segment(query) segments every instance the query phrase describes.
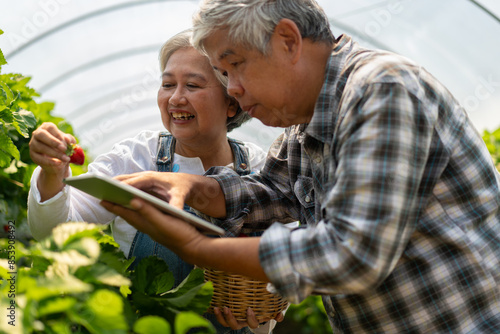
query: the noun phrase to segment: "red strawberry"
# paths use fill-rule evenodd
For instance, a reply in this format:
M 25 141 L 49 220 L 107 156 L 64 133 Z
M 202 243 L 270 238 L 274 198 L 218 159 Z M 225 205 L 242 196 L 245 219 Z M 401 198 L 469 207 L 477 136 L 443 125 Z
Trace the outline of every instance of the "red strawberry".
M 79 145 L 75 144 L 68 144 L 67 147 L 66 153 L 70 158 L 70 163 L 73 163 L 79 165 L 84 165 L 85 155 L 83 150 Z

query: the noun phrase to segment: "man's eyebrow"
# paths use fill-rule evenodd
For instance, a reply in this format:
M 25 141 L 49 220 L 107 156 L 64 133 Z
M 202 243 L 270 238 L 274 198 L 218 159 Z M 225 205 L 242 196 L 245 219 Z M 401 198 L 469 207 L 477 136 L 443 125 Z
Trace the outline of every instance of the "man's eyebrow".
M 229 49 L 228 49 L 223 52 L 222 52 L 218 58 L 218 60 L 219 62 L 223 60 L 227 57 L 233 55 L 235 55 L 235 52 L 233 50 Z M 219 71 L 219 70 L 216 66 L 212 66 L 215 71 Z
M 228 56 L 233 55 L 236 53 L 233 50 L 229 49 L 226 50 L 222 53 L 221 54 L 218 59 L 220 61 L 227 57 Z

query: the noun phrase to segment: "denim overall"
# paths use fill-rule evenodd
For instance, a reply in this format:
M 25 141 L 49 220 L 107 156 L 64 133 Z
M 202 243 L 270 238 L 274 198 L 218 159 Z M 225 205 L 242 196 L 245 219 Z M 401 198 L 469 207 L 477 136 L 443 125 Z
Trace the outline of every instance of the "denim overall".
M 137 231 L 131 246 L 129 254 L 129 258 L 135 257 L 134 262 L 130 268 L 134 268 L 140 260 L 149 256 L 156 256 L 164 260 L 173 274 L 175 281 L 174 286 L 177 286 L 186 278 L 193 268 L 193 265 L 187 263 L 182 260 L 173 252 L 167 248 L 151 239 L 147 234 Z M 165 132 L 161 132 L 159 137 L 159 141 L 157 159 L 157 167 L 159 172 L 178 172 L 178 167 L 173 164 L 173 160 L 176 140 L 173 136 Z M 251 174 L 248 154 L 247 150 L 243 147 L 243 143 L 234 139 L 228 138 L 229 143 L 233 152 L 235 171 L 240 175 Z M 251 333 L 248 327 L 240 330 L 233 330 L 223 326 L 218 322 L 213 314 L 205 314 L 204 316 L 211 321 L 217 330 L 217 334 L 240 334 Z M 185 205 L 184 210 L 194 214 L 189 206 Z

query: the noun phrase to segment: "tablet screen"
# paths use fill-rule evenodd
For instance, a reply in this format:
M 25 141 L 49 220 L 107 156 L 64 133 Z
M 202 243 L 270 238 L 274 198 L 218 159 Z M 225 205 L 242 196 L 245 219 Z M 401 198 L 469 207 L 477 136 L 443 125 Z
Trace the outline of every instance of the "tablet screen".
M 85 174 L 80 176 L 64 178 L 63 182 L 95 197 L 99 199 L 104 200 L 128 207 L 131 200 L 135 197 L 137 197 L 149 202 L 159 209 L 166 213 L 181 219 L 191 224 L 204 233 L 211 234 L 223 235 L 225 230 L 194 215 L 179 209 L 156 197 L 139 189 L 119 181 L 107 176 L 92 174 Z

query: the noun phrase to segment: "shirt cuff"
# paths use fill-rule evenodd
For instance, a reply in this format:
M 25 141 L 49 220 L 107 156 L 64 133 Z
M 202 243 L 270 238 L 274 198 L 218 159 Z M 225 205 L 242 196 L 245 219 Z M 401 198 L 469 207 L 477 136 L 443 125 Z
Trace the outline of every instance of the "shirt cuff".
M 293 231 L 284 225 L 279 223 L 275 223 L 262 235 L 259 247 L 259 256 L 261 265 L 264 271 L 271 282 L 268 288 L 273 293 L 277 293 L 290 302 L 296 304 L 300 303 L 315 290 L 313 281 L 302 275 L 295 270 L 292 260 L 292 248 L 291 239 Z M 300 232 L 301 228 L 295 231 Z
M 69 205 L 68 200 L 70 191 L 69 187 L 65 187 L 57 194 L 51 198 L 41 203 L 41 197 L 37 186 L 37 182 L 40 172 L 40 167 L 37 167 L 32 175 L 30 187 L 30 191 L 28 196 L 27 211 L 28 216 L 27 218 L 28 226 L 32 235 L 35 239 L 40 240 L 48 236 L 57 224 L 68 220 Z
M 225 220 L 239 220 L 247 216 L 250 211 L 249 208 L 251 201 L 250 197 L 243 192 L 242 191 L 245 187 L 241 180 L 241 177 L 232 169 L 224 167 L 211 167 L 205 174 L 205 176 L 215 179 L 219 184 L 224 193 L 226 205 L 226 216 Z
M 224 237 L 238 237 L 240 234 L 244 223 L 243 219 L 226 220 L 222 219 L 214 218 L 203 213 L 195 209 L 191 208 L 194 214 L 199 217 L 221 228 L 225 231 Z
M 41 196 L 39 190 L 37 186 L 37 181 L 39 177 L 39 175 L 41 171 L 41 167 L 37 166 L 34 171 L 31 178 L 30 185 L 30 190 L 32 199 L 34 199 L 36 203 L 43 206 L 45 205 L 49 205 L 53 203 L 58 201 L 62 196 L 67 196 L 69 189 L 65 186 L 61 191 L 51 198 L 47 200 L 42 202 L 41 200 Z M 71 175 L 71 168 L 70 170 L 70 177 Z

